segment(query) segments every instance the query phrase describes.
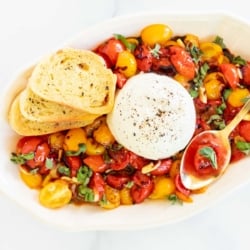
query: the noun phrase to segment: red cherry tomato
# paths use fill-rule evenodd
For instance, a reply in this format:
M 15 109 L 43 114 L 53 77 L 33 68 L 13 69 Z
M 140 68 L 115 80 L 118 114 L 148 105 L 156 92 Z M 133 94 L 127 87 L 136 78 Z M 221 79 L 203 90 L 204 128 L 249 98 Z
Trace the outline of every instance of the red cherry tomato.
M 157 163 L 155 163 L 160 165 L 154 170 L 150 172 L 151 174 L 155 176 L 162 175 L 169 173 L 171 167 L 172 161 L 173 163 L 172 159 L 163 159 L 165 160 L 161 160 Z
M 233 142 L 231 149 L 231 157 L 230 162 L 236 162 L 244 158 L 245 157 L 246 157 L 245 153 L 239 150 Z
M 153 57 L 151 52 L 149 51 L 151 50 L 148 46 L 144 45 L 140 45 L 139 47 L 138 45 L 134 52 L 134 55 L 136 59 L 137 65 L 137 67 L 139 71 L 148 72 L 151 70 L 152 63 L 153 61 Z
M 169 48 L 170 52 L 170 59 L 175 68 L 177 72 L 189 80 L 192 80 L 195 76 L 196 71 L 196 67 L 190 55 L 184 48 L 177 46 L 172 46 Z
M 95 195 L 96 202 L 101 200 L 103 196 L 105 191 L 104 186 L 105 186 L 105 182 L 101 174 L 93 172 L 88 186 L 92 189 Z
M 130 160 L 129 151 L 123 148 L 122 148 L 118 150 L 109 150 L 109 154 L 111 158 L 110 168 L 114 170 L 121 170 L 127 167 L 129 163 Z
M 82 164 L 81 158 L 78 156 L 67 156 L 66 158 L 66 162 L 69 167 L 70 167 L 71 173 L 71 177 L 75 177 L 77 173 L 77 172 L 81 166 Z
M 119 89 L 121 89 L 126 83 L 127 79 L 124 74 L 123 74 L 119 72 L 114 72 L 117 78 L 116 84 Z
M 146 159 L 142 157 L 137 155 L 134 153 L 130 151 L 128 152 L 129 156 L 129 164 L 134 167 L 134 168 L 139 170 L 143 168 L 142 167 L 146 165 L 147 163 L 148 165 L 149 160 Z
M 220 65 L 220 69 L 224 76 L 227 82 L 230 86 L 232 88 L 236 88 L 239 82 L 239 77 L 237 68 L 234 64 L 228 63 L 224 63 Z
M 19 140 L 17 144 L 17 150 L 16 150 L 18 154 L 27 154 L 35 151 L 37 147 L 43 140 L 41 137 L 36 137 L 30 136 L 32 137 L 24 137 Z
M 121 190 L 124 186 L 125 184 L 129 182 L 130 178 L 127 176 L 122 175 L 118 174 L 108 174 L 106 177 L 106 181 L 108 185 L 116 189 Z
M 249 86 L 250 86 L 250 62 L 246 62 L 248 63 L 242 67 L 242 73 L 243 79 L 243 83 Z
M 104 43 L 99 46 L 96 50 L 96 51 L 98 54 L 107 56 L 109 58 L 111 65 L 111 67 L 115 66 L 117 59 L 119 53 L 125 50 L 125 47 L 121 41 L 115 38 L 111 38 Z
M 142 202 L 152 193 L 154 186 L 153 182 L 150 177 L 146 175 L 141 173 L 140 171 L 136 171 L 132 179 L 134 183 L 134 184 L 131 189 L 131 196 L 134 203 L 140 203 Z
M 239 125 L 239 132 L 240 136 L 244 137 L 245 140 L 249 142 L 250 142 L 250 121 L 241 121 Z
M 180 192 L 186 196 L 189 196 L 191 194 L 191 190 L 187 189 L 183 184 L 181 180 L 180 174 L 177 174 L 175 177 L 174 181 L 175 183 L 176 189 Z

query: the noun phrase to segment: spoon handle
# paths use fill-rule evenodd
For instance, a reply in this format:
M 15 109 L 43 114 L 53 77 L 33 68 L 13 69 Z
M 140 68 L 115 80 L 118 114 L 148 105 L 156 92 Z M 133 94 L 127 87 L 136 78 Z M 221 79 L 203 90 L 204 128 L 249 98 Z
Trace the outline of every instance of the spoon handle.
M 225 136 L 229 136 L 230 134 L 233 130 L 240 122 L 243 119 L 250 109 L 250 96 L 242 108 L 233 119 L 222 131 L 223 132 Z

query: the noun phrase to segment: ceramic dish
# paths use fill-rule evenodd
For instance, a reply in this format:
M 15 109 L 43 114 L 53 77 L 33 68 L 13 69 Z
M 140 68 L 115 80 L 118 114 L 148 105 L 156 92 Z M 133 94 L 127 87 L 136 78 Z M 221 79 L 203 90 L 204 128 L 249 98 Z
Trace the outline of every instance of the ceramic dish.
M 139 205 L 129 206 L 122 206 L 113 210 L 106 210 L 93 206 L 79 206 L 69 205 L 61 209 L 55 210 L 48 209 L 40 205 L 37 199 L 37 191 L 33 191 L 25 186 L 18 176 L 18 172 L 16 166 L 10 162 L 10 153 L 14 148 L 17 136 L 10 128 L 6 120 L 6 108 L 8 104 L 8 97 L 10 92 L 13 92 L 13 81 L 10 81 L 5 87 L 5 91 L 1 91 L 0 105 L 1 111 L 0 124 L 1 128 L 0 151 L 0 189 L 8 196 L 35 215 L 50 224 L 69 231 L 134 229 L 147 228 L 176 222 L 187 218 L 207 208 L 218 200 L 237 188 L 250 181 L 250 168 L 246 166 L 250 164 L 250 158 L 241 161 L 228 169 L 222 178 L 211 186 L 205 194 L 193 196 L 194 202 L 190 204 L 186 204 L 182 206 L 174 205 L 165 201 L 149 201 Z M 245 58 L 250 60 L 249 40 L 250 40 L 250 25 L 238 18 L 227 14 L 215 13 L 216 14 L 201 13 L 203 14 L 191 13 L 187 14 L 181 13 L 152 13 L 143 13 L 115 18 L 99 24 L 82 31 L 77 37 L 65 44 L 77 48 L 81 48 L 90 49 L 102 41 L 117 33 L 125 35 L 137 35 L 142 28 L 148 24 L 157 23 L 164 23 L 170 26 L 176 35 L 180 34 L 193 33 L 205 39 L 217 35 L 223 37 L 226 44 L 231 50 Z M 14 80 L 18 76 L 13 76 Z

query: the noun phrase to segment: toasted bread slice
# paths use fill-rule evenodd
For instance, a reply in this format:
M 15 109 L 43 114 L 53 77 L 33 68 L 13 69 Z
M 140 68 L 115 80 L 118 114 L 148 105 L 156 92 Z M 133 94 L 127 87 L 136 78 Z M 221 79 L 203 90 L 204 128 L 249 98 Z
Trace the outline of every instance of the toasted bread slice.
M 60 50 L 38 63 L 33 71 L 28 83 L 28 87 L 37 95 L 46 100 L 58 103 L 72 108 L 81 110 L 88 113 L 97 114 L 105 114 L 110 112 L 113 108 L 115 91 L 116 77 L 111 70 L 107 68 L 103 59 L 98 55 L 91 51 L 71 48 L 65 48 Z
M 21 92 L 19 100 L 20 111 L 24 117 L 31 121 L 46 122 L 61 121 L 61 122 L 74 120 L 83 121 L 88 120 L 92 118 L 95 119 L 100 115 L 94 114 L 90 114 L 81 110 L 75 109 L 55 102 L 49 101 L 35 94 L 30 88 L 26 88 Z
M 8 117 L 9 123 L 13 130 L 20 135 L 26 136 L 41 135 L 42 135 L 69 129 L 73 128 L 82 127 L 92 123 L 94 121 L 94 117 L 90 116 L 88 120 L 86 116 L 86 120 L 82 121 L 61 121 L 60 120 L 56 121 L 48 122 L 40 122 L 29 120 L 24 117 L 20 111 L 19 102 L 20 95 L 18 95 L 13 101 L 9 111 L 9 113 Z

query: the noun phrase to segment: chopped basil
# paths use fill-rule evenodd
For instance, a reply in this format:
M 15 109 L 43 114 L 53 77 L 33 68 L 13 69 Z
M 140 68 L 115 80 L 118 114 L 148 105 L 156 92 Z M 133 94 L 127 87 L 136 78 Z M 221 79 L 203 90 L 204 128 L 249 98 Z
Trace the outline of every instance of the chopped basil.
M 211 147 L 205 146 L 207 147 L 204 147 L 199 150 L 199 154 L 202 156 L 203 156 L 209 160 L 210 161 L 213 168 L 216 169 L 218 168 L 217 163 L 217 158 L 216 153 L 212 147 Z
M 45 163 L 46 168 L 48 169 L 52 169 L 54 164 L 53 165 L 53 160 L 49 158 L 46 158 Z
M 247 155 L 250 153 L 250 142 L 238 141 L 236 143 L 237 150 L 238 149 L 243 152 Z
M 207 63 L 204 63 L 199 69 L 196 75 L 196 76 L 193 81 L 195 83 L 195 87 L 198 89 L 202 84 L 205 77 L 210 67 L 209 66 Z
M 217 114 L 221 115 L 225 112 L 224 111 L 226 108 L 227 107 L 225 102 L 224 102 L 216 108 L 216 110 Z
M 18 164 L 20 164 L 21 165 L 26 163 L 26 161 L 31 160 L 34 158 L 34 152 L 30 152 L 32 153 L 22 154 L 11 153 L 11 157 L 10 159 L 13 163 Z
M 193 45 L 192 46 L 187 48 L 189 52 L 190 53 L 193 60 L 196 64 L 198 64 L 201 58 L 202 52 L 199 48 Z
M 125 187 L 131 189 L 129 188 L 133 188 L 131 187 L 135 184 L 134 183 L 133 181 L 130 181 L 124 185 Z
M 63 175 L 66 176 L 70 176 L 70 171 L 69 167 L 68 167 L 64 165 L 60 165 L 58 168 L 58 172 Z
M 225 89 L 223 92 L 223 99 L 226 100 L 227 100 L 232 91 L 232 89 Z
M 178 204 L 182 205 L 183 204 L 182 200 L 179 199 L 176 194 L 170 194 L 167 198 L 170 202 L 171 200 L 171 202 L 173 205 L 178 203 Z
M 79 147 L 78 151 L 73 151 L 71 150 L 65 151 L 66 156 L 76 156 L 80 155 L 80 154 L 85 152 L 86 150 L 86 145 L 82 143 L 78 145 Z
M 150 50 L 150 52 L 153 56 L 154 57 L 158 59 L 159 59 L 160 50 L 161 46 L 160 45 L 156 43 L 154 48 Z
M 246 65 L 246 60 L 240 57 L 241 56 L 237 56 L 232 58 L 232 63 L 235 64 L 242 65 L 242 66 Z
M 224 128 L 225 128 L 226 125 L 225 122 L 221 116 L 222 115 L 216 114 L 213 115 L 212 114 L 207 122 L 208 124 L 212 124 L 216 127 L 215 128 L 220 130 Z
M 213 42 L 217 44 L 223 49 L 224 49 L 226 48 L 226 44 L 225 46 L 224 41 L 222 37 L 218 36 L 216 36 Z
M 90 178 L 91 177 L 93 172 L 92 171 L 91 169 L 86 166 L 81 166 L 77 173 L 77 177 L 76 175 L 78 181 L 84 185 L 86 186 L 89 182 Z
M 119 34 L 114 34 L 114 37 L 119 40 L 124 44 L 126 48 L 132 52 L 135 50 L 136 46 L 135 44 L 128 41 L 123 35 Z

